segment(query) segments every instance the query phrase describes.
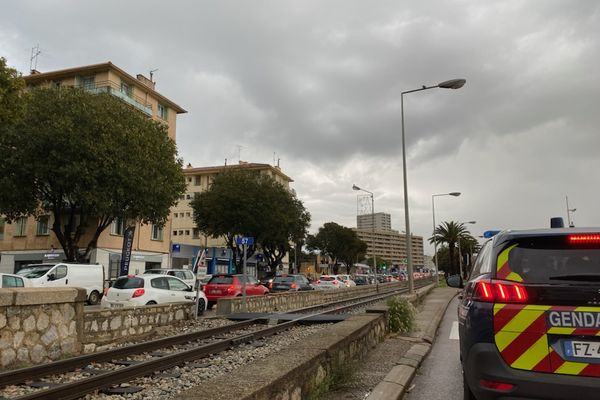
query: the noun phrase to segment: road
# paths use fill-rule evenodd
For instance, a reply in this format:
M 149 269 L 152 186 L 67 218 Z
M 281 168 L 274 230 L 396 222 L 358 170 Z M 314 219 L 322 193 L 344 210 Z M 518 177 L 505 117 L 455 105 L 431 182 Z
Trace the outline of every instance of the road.
M 458 325 L 457 318 L 457 311 L 458 299 L 455 297 L 448 307 L 438 331 L 438 335 L 430 352 L 418 371 L 417 375 L 413 381 L 414 387 L 405 399 L 410 400 L 462 400 L 463 393 L 462 382 L 462 375 L 459 357 Z

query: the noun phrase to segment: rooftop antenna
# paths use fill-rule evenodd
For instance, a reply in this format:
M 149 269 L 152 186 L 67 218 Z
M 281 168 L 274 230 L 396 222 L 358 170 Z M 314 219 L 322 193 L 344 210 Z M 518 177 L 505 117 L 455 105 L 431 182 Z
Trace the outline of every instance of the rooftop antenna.
M 571 218 L 572 213 L 576 211 L 576 208 L 569 208 L 569 205 L 568 196 L 565 196 L 566 198 L 567 215 L 568 225 L 570 227 L 574 227 L 574 221 L 572 221 L 572 216 Z
M 36 47 L 32 47 L 31 51 L 30 64 L 30 70 L 32 74 L 34 70 L 38 70 L 37 69 L 38 56 L 41 54 L 41 50 L 39 48 L 39 44 L 37 44 Z
M 244 147 L 245 146 L 239 145 L 235 146 L 238 148 L 238 163 L 242 162 L 241 161 L 241 152 Z
M 227 166 L 227 158 L 225 158 L 225 166 Z
M 278 156 L 277 161 L 277 166 L 279 169 L 280 165 L 280 159 Z
M 153 76 L 154 72 L 158 71 L 160 69 L 153 69 L 149 71 L 150 79 L 151 82 L 155 82 L 153 80 Z

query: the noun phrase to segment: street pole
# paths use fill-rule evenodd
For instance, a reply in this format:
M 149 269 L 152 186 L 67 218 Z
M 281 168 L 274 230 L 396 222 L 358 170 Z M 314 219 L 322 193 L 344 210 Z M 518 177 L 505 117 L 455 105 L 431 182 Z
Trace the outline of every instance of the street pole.
M 243 282 L 242 286 L 243 304 L 243 309 L 245 313 L 247 311 L 246 292 L 247 277 L 246 272 L 247 257 L 246 256 L 246 244 L 243 244 Z
M 454 79 L 439 83 L 438 85 L 428 87 L 424 85 L 421 88 L 407 91 L 401 92 L 401 109 L 402 149 L 403 178 L 404 200 L 405 220 L 406 238 L 407 260 L 408 280 L 409 294 L 414 293 L 414 280 L 413 273 L 411 233 L 410 227 L 409 206 L 407 176 L 406 159 L 405 133 L 404 110 L 404 95 L 411 93 L 435 88 L 454 89 L 460 89 L 467 81 L 463 79 Z
M 369 194 L 371 198 L 372 212 L 371 211 L 372 221 L 372 241 L 371 239 L 372 246 L 373 268 L 375 278 L 376 288 L 377 293 L 379 290 L 377 272 L 377 264 L 376 259 L 375 242 L 376 244 L 375 235 L 375 224 L 374 201 L 374 196 L 373 192 L 366 190 L 361 188 L 356 185 L 353 185 L 352 189 L 356 191 L 361 191 L 365 192 Z

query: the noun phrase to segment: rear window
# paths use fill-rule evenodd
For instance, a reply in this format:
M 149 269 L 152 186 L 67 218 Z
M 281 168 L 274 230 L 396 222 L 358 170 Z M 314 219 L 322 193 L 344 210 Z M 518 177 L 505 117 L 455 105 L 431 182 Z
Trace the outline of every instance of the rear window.
M 335 281 L 336 279 L 335 277 L 329 276 L 322 276 L 320 279 L 323 281 Z
M 166 270 L 160 269 L 152 269 L 144 271 L 144 274 L 162 274 L 166 273 Z
M 296 279 L 292 276 L 286 277 L 282 277 L 280 276 L 273 279 L 274 284 L 275 283 L 279 282 L 283 282 L 288 283 L 296 281 L 294 280 Z
M 526 283 L 559 284 L 566 281 L 587 282 L 598 282 L 600 278 L 600 246 L 596 244 L 570 244 L 565 236 L 551 237 L 527 239 L 521 239 L 507 247 L 498 256 L 497 263 L 497 278 L 521 281 Z
M 232 284 L 233 282 L 233 277 L 229 276 L 214 276 L 209 280 L 208 284 Z
M 143 288 L 144 286 L 144 279 L 137 277 L 123 277 L 125 278 L 120 278 L 116 280 L 113 286 L 114 288 L 119 289 L 128 289 Z

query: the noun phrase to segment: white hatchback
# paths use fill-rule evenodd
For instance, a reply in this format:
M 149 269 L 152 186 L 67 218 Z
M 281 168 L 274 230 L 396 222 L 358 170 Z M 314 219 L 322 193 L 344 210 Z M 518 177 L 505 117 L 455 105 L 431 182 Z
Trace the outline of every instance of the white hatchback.
M 313 283 L 313 284 L 316 289 L 340 289 L 346 287 L 345 283 L 336 275 L 323 275 Z
M 351 287 L 356 286 L 356 283 L 352 279 L 350 275 L 338 275 L 338 276 L 344 283 L 346 287 Z
M 178 278 L 166 275 L 150 274 L 144 274 L 136 276 L 132 275 L 119 277 L 114 283 L 113 286 L 107 289 L 101 301 L 102 307 L 107 308 L 118 308 L 136 306 L 195 301 L 196 291 L 190 286 Z M 207 304 L 207 300 L 204 293 L 200 291 L 198 314 L 202 314 L 206 310 Z
M 13 274 L 0 273 L 0 288 L 10 288 L 27 287 L 31 287 L 30 281 L 25 277 Z

